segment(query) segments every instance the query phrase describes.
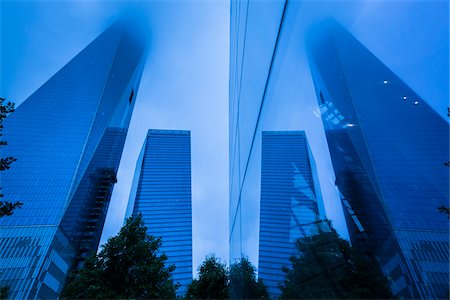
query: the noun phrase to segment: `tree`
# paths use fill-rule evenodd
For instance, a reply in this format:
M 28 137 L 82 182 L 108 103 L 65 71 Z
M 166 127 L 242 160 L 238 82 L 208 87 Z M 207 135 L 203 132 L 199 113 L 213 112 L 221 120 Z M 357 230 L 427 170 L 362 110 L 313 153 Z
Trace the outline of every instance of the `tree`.
M 339 299 L 343 298 L 362 299 L 389 299 L 393 297 L 389 287 L 388 281 L 378 266 L 374 258 L 367 254 L 361 254 L 351 247 L 349 242 L 339 237 L 332 227 L 329 232 L 321 232 L 317 235 L 298 239 L 296 243 L 298 254 L 289 258 L 292 264 L 291 268 L 286 267 L 282 269 L 285 274 L 285 280 L 280 286 L 283 299 Z
M 85 261 L 83 268 L 72 272 L 67 285 L 62 294 L 62 298 L 91 299 L 123 298 L 148 299 L 171 299 L 176 297 L 176 288 L 170 275 L 175 269 L 175 265 L 165 266 L 167 255 L 158 253 L 158 249 L 161 245 L 161 239 L 148 234 L 141 215 L 135 218 L 128 218 L 117 236 L 108 239 L 100 253 L 92 256 Z
M 247 258 L 243 257 L 238 261 L 230 266 L 230 299 L 270 299 L 267 289 L 260 277 L 257 281 L 256 278 L 256 272 L 255 268 Z
M 199 268 L 199 275 L 198 279 L 194 279 L 188 288 L 185 298 L 188 299 L 228 299 L 229 294 L 228 271 L 226 265 L 213 255 L 211 255 L 206 257 L 206 258 Z
M 3 140 L 3 120 L 11 113 L 15 111 L 15 106 L 14 102 L 8 102 L 4 105 L 6 98 L 0 98 L 0 148 L 6 146 L 7 142 Z M 2 201 L 0 200 L 0 213 L 0 217 L 9 216 L 13 214 L 14 209 L 19 208 L 24 204 L 16 200 L 16 202 Z M 16 158 L 12 157 L 4 157 L 6 158 L 0 157 L 0 171 L 5 171 L 9 169 L 11 164 L 17 160 Z M 1 193 L 1 186 L 0 188 L 0 199 L 3 198 L 4 194 Z
M 441 213 L 447 214 L 447 216 L 450 220 L 450 210 L 449 206 L 444 205 L 440 205 L 442 206 L 438 207 L 438 211 Z M 448 161 L 444 163 L 445 166 L 450 167 L 450 161 Z M 450 108 L 447 109 L 449 109 L 449 114 L 448 114 L 450 117 Z
M 9 287 L 7 286 L 1 286 L 0 289 L 0 299 L 8 299 L 9 293 Z
M 441 213 L 447 214 L 447 215 L 450 219 L 450 208 L 445 206 L 446 205 L 440 205 L 442 206 L 438 207 L 438 211 Z

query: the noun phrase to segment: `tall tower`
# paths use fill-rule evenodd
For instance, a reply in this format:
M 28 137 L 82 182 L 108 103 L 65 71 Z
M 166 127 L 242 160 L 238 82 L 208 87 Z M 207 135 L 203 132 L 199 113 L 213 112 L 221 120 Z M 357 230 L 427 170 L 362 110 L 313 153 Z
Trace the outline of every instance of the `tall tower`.
M 336 23 L 330 22 L 311 31 L 308 42 L 309 57 L 317 97 L 336 175 L 336 183 L 343 197 L 348 217 L 347 223 L 352 225 L 350 235 L 354 245 L 371 249 L 379 261 L 381 267 L 391 281 L 391 289 L 396 296 L 407 298 L 435 299 L 448 297 L 449 259 L 449 221 L 447 216 L 438 212 L 438 207 L 449 202 L 449 169 L 443 164 L 449 160 L 449 123 L 443 119 L 417 94 L 350 34 Z
M 6 200 L 23 202 L 23 208 L 14 210 L 14 215 L 0 219 L 0 277 L 2 286 L 10 286 L 10 297 L 23 299 L 36 298 L 57 298 L 63 287 L 66 277 L 72 268 L 81 266 L 87 254 L 97 249 L 126 136 L 140 81 L 145 59 L 145 44 L 129 26 L 117 21 L 93 41 L 18 107 L 16 111 L 4 122 L 4 138 L 8 143 L 2 156 L 12 156 L 17 158 L 11 169 L 1 173 L 1 183 Z
M 182 284 L 176 294 L 183 295 L 187 290 L 187 286 L 192 280 L 192 216 L 191 193 L 191 158 L 190 131 L 174 130 L 149 130 L 137 163 L 127 210 L 127 216 L 136 216 L 141 213 L 144 221 L 148 228 L 149 234 L 162 238 L 162 246 L 159 250 L 168 256 L 167 265 L 173 264 L 177 267 L 173 273 L 174 282 Z
M 295 239 L 314 235 L 319 233 L 318 228 L 320 222 L 325 216 L 316 167 L 304 131 L 262 131 L 261 192 L 259 248 L 259 263 L 258 273 L 265 283 L 272 298 L 277 299 L 281 294 L 278 287 L 283 281 L 285 276 L 280 267 L 290 265 L 289 257 L 297 253 L 295 246 Z

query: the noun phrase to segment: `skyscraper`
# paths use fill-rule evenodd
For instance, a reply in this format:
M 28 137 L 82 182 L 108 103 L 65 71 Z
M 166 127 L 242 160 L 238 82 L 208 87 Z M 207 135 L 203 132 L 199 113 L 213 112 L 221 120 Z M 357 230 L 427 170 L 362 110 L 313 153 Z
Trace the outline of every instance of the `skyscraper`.
M 97 249 L 113 186 L 141 78 L 145 57 L 145 44 L 137 33 L 124 23 L 117 22 L 99 36 L 27 99 L 4 121 L 4 139 L 9 142 L 2 155 L 17 157 L 17 161 L 7 171 L 0 174 L 5 200 L 23 202 L 23 208 L 15 210 L 14 215 L 0 219 L 0 272 L 1 286 L 10 286 L 10 297 L 23 299 L 36 298 L 56 298 L 62 289 L 67 275 L 73 267 L 80 266 L 88 253 Z
M 159 250 L 168 256 L 167 265 L 174 264 L 176 268 L 172 275 L 175 283 L 179 282 L 181 285 L 176 294 L 185 294 L 188 285 L 192 280 L 192 216 L 191 193 L 191 162 L 190 131 L 174 130 L 149 130 L 137 163 L 127 210 L 127 216 L 135 216 L 141 213 L 150 234 L 162 238 L 162 246 Z
M 230 258 L 231 263 L 244 256 L 248 257 L 252 264 L 257 265 L 258 261 L 258 248 L 260 189 L 260 161 L 261 131 L 265 124 L 264 103 L 270 102 L 267 91 L 271 83 L 271 76 L 280 39 L 286 5 L 286 1 L 230 1 L 230 68 L 229 91 L 229 192 L 230 196 L 229 209 L 229 236 Z
M 449 259 L 449 221 L 447 216 L 438 212 L 438 207 L 449 201 L 449 179 L 448 168 L 443 164 L 449 160 L 449 123 L 442 118 L 417 94 L 351 35 L 336 23 L 331 21 L 311 31 L 309 37 L 309 57 L 317 97 L 336 175 L 336 183 L 342 194 L 343 202 L 347 208 L 347 222 L 351 227 L 350 236 L 356 246 L 369 245 L 391 282 L 391 289 L 397 297 L 431 299 L 448 297 Z
M 281 294 L 278 286 L 283 282 L 285 275 L 280 268 L 290 265 L 289 257 L 297 252 L 295 245 L 295 239 L 314 235 L 319 233 L 318 229 L 319 223 L 325 216 L 316 167 L 304 131 L 262 131 L 261 193 L 260 216 L 259 251 L 259 264 L 258 273 L 268 288 L 271 297 L 277 299 Z

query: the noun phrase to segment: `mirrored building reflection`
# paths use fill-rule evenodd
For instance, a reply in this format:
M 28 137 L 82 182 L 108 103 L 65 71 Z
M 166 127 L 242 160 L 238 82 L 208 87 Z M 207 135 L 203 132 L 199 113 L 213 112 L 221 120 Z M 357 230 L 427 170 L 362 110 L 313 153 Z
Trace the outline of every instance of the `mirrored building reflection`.
M 136 165 L 126 216 L 137 216 L 140 212 L 147 229 L 148 233 L 162 239 L 162 244 L 159 251 L 168 255 L 167 266 L 174 264 L 176 268 L 172 275 L 173 281 L 180 284 L 177 294 L 181 296 L 186 293 L 188 284 L 192 281 L 192 223 L 191 182 L 191 148 L 190 131 L 180 130 L 149 130 Z
M 312 110 L 316 105 L 312 83 L 308 74 L 303 73 L 308 70 L 306 58 L 303 54 L 303 42 L 304 18 L 298 18 L 303 4 L 299 2 L 275 1 L 231 1 L 230 28 L 230 71 L 229 94 L 229 173 L 230 183 L 229 226 L 230 264 L 242 257 L 247 257 L 256 267 L 258 266 L 261 186 L 261 143 L 262 131 L 305 130 L 308 139 L 317 164 L 318 175 L 322 176 L 332 168 L 322 129 L 322 124 Z M 320 181 L 320 187 L 328 205 L 327 216 L 335 222 L 333 224 L 341 235 L 346 236 L 346 229 L 340 202 L 334 186 L 334 179 L 332 174 Z
M 405 28 L 425 26 L 434 16 L 426 12 L 442 10 L 448 6 L 418 2 L 385 2 L 379 3 L 359 1 L 231 1 L 230 18 L 230 80 L 229 87 L 230 227 L 230 263 L 246 255 L 254 265 L 258 266 L 259 261 L 261 178 L 261 139 L 263 131 L 305 131 L 315 160 L 326 214 L 341 237 L 348 238 L 363 251 L 373 248 L 370 240 L 382 241 L 394 233 L 403 244 L 407 235 L 421 235 L 422 240 L 389 261 L 381 264 L 392 284 L 392 290 L 400 297 L 411 297 L 400 278 L 408 267 L 434 285 L 439 292 L 432 292 L 434 288 L 422 287 L 426 291 L 415 295 L 438 295 L 449 286 L 444 280 L 449 269 L 438 261 L 447 261 L 448 235 L 446 215 L 439 213 L 436 208 L 448 202 L 448 169 L 443 165 L 448 159 L 448 122 L 441 117 L 447 108 L 448 88 L 437 82 L 428 65 L 437 65 L 436 73 L 448 78 L 448 70 L 443 72 L 442 65 L 448 64 L 448 49 L 439 43 L 440 39 L 418 31 L 418 40 L 405 33 Z M 441 95 L 444 99 L 424 99 L 419 97 L 390 71 L 376 74 L 384 65 L 360 54 L 346 37 L 336 45 L 331 44 L 314 54 L 314 63 L 311 63 L 311 48 L 306 37 L 311 25 L 330 16 L 336 19 L 371 47 L 405 79 L 424 95 Z M 380 173 L 365 163 L 373 158 L 363 149 L 368 146 L 364 132 L 357 143 L 347 133 L 351 131 L 356 132 L 362 121 L 378 131 L 378 149 L 387 135 L 391 141 L 376 155 L 394 158 L 417 154 L 406 169 L 402 169 L 406 176 L 390 171 L 396 164 L 385 161 L 386 170 Z M 428 190 L 433 200 L 416 196 L 412 206 L 405 204 L 398 194 L 389 199 L 389 206 L 378 200 L 385 194 L 376 177 L 391 175 L 391 190 L 400 190 L 404 197 L 412 197 L 411 193 Z M 437 231 L 427 233 L 415 225 L 411 225 L 407 231 L 392 231 L 392 220 L 414 224 L 420 215 L 423 203 L 429 208 L 424 210 L 431 223 L 439 223 Z M 347 79 L 352 87 L 346 92 L 355 98 L 357 88 L 361 104 L 343 104 L 335 99 L 345 93 L 345 88 L 331 90 L 330 85 L 345 86 Z M 419 256 L 428 255 L 422 266 L 413 265 L 414 258 L 400 266 L 401 255 Z M 417 49 L 421 40 L 432 41 L 431 56 Z M 421 115 L 411 114 L 398 114 L 399 106 L 405 104 L 402 113 L 423 107 L 428 112 Z M 399 88 L 401 103 L 395 102 L 385 87 Z M 430 143 L 420 138 L 425 128 L 433 133 L 435 142 Z M 424 157 L 432 157 L 436 152 L 436 165 L 423 165 L 425 148 L 429 151 Z M 419 19 L 399 18 L 395 13 L 414 13 L 424 17 Z M 345 127 L 342 131 L 329 132 L 329 125 Z M 435 25 L 448 27 L 441 14 Z M 371 15 L 391 8 L 393 14 Z M 404 183 L 407 177 L 415 178 L 416 185 Z M 340 164 L 352 172 L 342 176 Z M 429 79 L 434 88 L 427 88 L 424 82 Z M 336 62 L 335 56 L 346 56 L 345 60 Z M 357 110 L 357 114 L 349 114 L 346 107 Z M 425 62 L 411 64 L 411 57 Z M 428 247 L 428 242 L 436 239 L 440 242 Z M 360 202 L 353 200 L 362 195 L 366 200 Z M 385 243 L 385 252 L 395 249 Z M 352 76 L 348 75 L 353 68 L 360 68 Z M 368 219 L 379 225 L 370 228 Z M 381 86 L 370 83 L 376 77 Z M 411 118 L 416 118 L 414 126 L 410 126 Z M 340 151 L 345 151 L 346 155 L 334 155 Z M 427 146 L 441 142 L 443 146 Z M 440 27 L 438 32 L 449 32 Z M 363 216 L 370 211 L 371 218 Z M 362 109 L 369 100 L 371 105 Z M 370 70 L 377 64 L 377 71 Z M 343 71 L 331 71 L 340 67 Z M 419 188 L 421 180 L 426 183 Z M 400 145 L 405 138 L 410 140 Z M 389 116 L 385 118 L 384 108 Z
M 0 218 L 0 273 L 1 285 L 10 287 L 9 297 L 15 299 L 40 299 L 57 298 L 71 269 L 81 267 L 86 256 L 97 250 L 116 175 L 138 90 L 145 59 L 145 41 L 131 26 L 119 21 L 107 29 L 29 97 L 4 122 L 4 138 L 8 143 L 2 155 L 17 157 L 17 161 L 6 171 L 0 173 L 2 189 L 7 201 L 23 201 L 23 207 L 15 210 L 13 216 Z
M 426 102 L 341 26 L 331 19 L 315 27 L 309 33 L 309 56 L 317 98 L 336 176 L 336 183 L 343 196 L 351 240 L 357 247 L 366 242 L 378 259 L 383 270 L 391 281 L 391 288 L 396 297 L 420 299 L 448 298 L 449 286 L 449 220 L 447 215 L 438 212 L 438 207 L 449 201 L 449 172 L 444 163 L 449 159 L 449 124 L 430 107 Z
M 253 172 L 260 167 L 258 155 L 251 155 L 259 152 L 261 141 L 258 126 L 261 119 L 262 106 L 273 60 L 274 53 L 279 34 L 279 29 L 285 6 L 283 1 L 266 2 L 264 6 L 254 1 L 231 1 L 230 28 L 230 50 L 229 117 L 230 197 L 229 215 L 230 229 L 230 263 L 243 256 L 247 256 L 254 265 L 257 261 L 257 251 L 259 226 L 259 195 L 260 189 L 259 172 Z
M 318 225 L 325 217 L 322 196 L 320 189 L 316 167 L 304 131 L 262 131 L 262 137 L 261 190 L 259 240 L 259 263 L 258 273 L 267 287 L 271 297 L 276 299 L 282 296 L 278 287 L 284 280 L 284 273 L 281 268 L 290 265 L 289 257 L 298 253 L 295 244 L 297 239 L 320 234 Z

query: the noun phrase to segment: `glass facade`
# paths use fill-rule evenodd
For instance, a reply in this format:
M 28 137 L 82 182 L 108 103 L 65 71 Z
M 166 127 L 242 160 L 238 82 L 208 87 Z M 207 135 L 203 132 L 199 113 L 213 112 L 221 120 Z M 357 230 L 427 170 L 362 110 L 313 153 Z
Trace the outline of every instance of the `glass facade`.
M 10 286 L 10 297 L 19 299 L 40 298 L 57 298 L 62 289 L 67 275 L 73 267 L 81 266 L 86 255 L 97 249 L 113 186 L 136 97 L 144 64 L 145 45 L 130 27 L 121 22 L 117 22 L 99 36 L 29 97 L 4 121 L 4 138 L 8 143 L 1 156 L 12 156 L 17 158 L 11 169 L 0 173 L 3 194 L 8 201 L 20 201 L 24 203 L 22 209 L 15 209 L 13 216 L 0 218 L 0 272 L 1 286 Z
M 303 54 L 303 39 L 302 31 L 305 25 L 298 14 L 304 11 L 300 8 L 305 4 L 298 1 L 242 1 L 231 1 L 230 20 L 230 69 L 229 92 L 229 176 L 230 180 L 229 229 L 230 264 L 244 255 L 258 268 L 260 221 L 262 131 L 293 131 L 304 130 L 317 163 L 317 170 L 319 177 L 332 170 L 321 122 L 312 111 L 316 104 L 312 87 L 307 72 L 307 62 Z M 328 217 L 334 221 L 333 226 L 346 237 L 346 228 L 341 206 L 334 184 L 334 179 L 326 176 L 324 180 L 320 180 L 320 187 L 325 200 Z
M 259 194 L 260 190 L 259 171 L 254 174 L 253 170 L 260 169 L 259 155 L 253 155 L 260 152 L 261 135 L 259 126 L 266 89 L 269 79 L 285 5 L 285 1 L 272 1 L 262 4 L 255 1 L 231 1 L 230 30 L 230 50 L 229 117 L 230 203 L 229 209 L 230 235 L 230 263 L 243 256 L 248 256 L 253 265 L 257 263 L 257 251 L 259 226 Z
M 322 119 L 320 98 L 333 103 L 328 112 L 340 111 L 329 119 L 339 124 L 344 107 L 329 97 L 332 78 L 337 86 L 348 80 L 353 86 L 349 93 L 354 97 L 357 89 L 366 95 L 359 95 L 362 104 L 358 106 L 359 121 L 369 123 L 378 133 L 379 141 L 389 135 L 395 140 L 383 149 L 384 153 L 405 157 L 423 150 L 426 144 L 419 139 L 419 133 L 439 122 L 444 125 L 432 132 L 443 138 L 434 140 L 428 145 L 431 152 L 422 156 L 418 155 L 411 161 L 408 176 L 421 178 L 426 183 L 424 189 L 435 189 L 429 193 L 436 200 L 418 200 L 412 205 L 402 205 L 403 212 L 397 207 L 396 218 L 405 222 L 417 222 L 407 211 L 420 211 L 420 205 L 427 203 L 429 220 L 442 224 L 446 222 L 445 215 L 438 212 L 436 208 L 448 202 L 448 170 L 443 163 L 448 160 L 448 123 L 437 115 L 427 104 L 438 110 L 438 115 L 445 116 L 448 96 L 448 86 L 442 83 L 448 76 L 448 70 L 443 72 L 442 65 L 448 65 L 448 40 L 430 36 L 423 28 L 432 23 L 448 33 L 447 19 L 440 13 L 449 6 L 419 2 L 385 2 L 375 5 L 381 12 L 388 8 L 393 14 L 371 14 L 373 7 L 367 8 L 365 2 L 357 1 L 235 1 L 230 2 L 230 70 L 229 93 L 229 176 L 230 180 L 229 227 L 230 264 L 244 255 L 258 268 L 259 260 L 261 179 L 262 161 L 262 131 L 305 131 L 310 147 L 315 159 L 326 215 L 342 238 L 349 238 L 362 249 L 374 249 L 372 241 L 388 241 L 386 237 L 392 235 L 391 216 L 383 201 L 377 201 L 383 191 L 373 179 L 376 170 L 367 164 L 373 154 L 364 150 L 367 137 L 361 138 L 356 143 L 356 122 L 348 122 L 348 129 L 331 133 Z M 369 63 L 361 58 L 350 63 L 351 58 L 360 56 L 342 41 L 336 51 L 347 60 L 340 63 L 344 73 L 328 75 L 327 87 L 316 93 L 319 82 L 324 80 L 310 61 L 311 55 L 308 31 L 311 26 L 331 16 L 349 28 L 416 89 L 417 94 L 407 87 L 391 72 L 381 74 L 392 76 L 381 81 L 383 87 L 400 88 L 400 92 L 412 92 L 401 96 L 402 101 L 406 95 L 410 107 L 400 106 L 408 110 L 423 109 L 429 112 L 420 116 L 411 114 L 403 116 L 405 123 L 395 120 L 395 126 L 387 125 L 392 121 L 379 111 L 389 106 L 391 118 L 402 103 L 397 103 L 391 97 L 387 104 L 380 93 L 371 95 L 376 86 L 368 87 L 373 72 L 369 70 L 375 64 L 384 67 L 382 63 Z M 402 183 L 407 179 L 385 168 L 385 176 L 391 176 L 391 190 L 401 189 L 405 195 L 416 194 L 417 187 Z M 321 72 L 329 72 L 337 66 L 332 57 L 334 47 L 315 55 L 317 64 L 321 63 Z M 338 163 L 352 169 L 352 177 L 344 182 L 342 174 L 337 175 Z M 433 171 L 424 167 L 424 157 L 431 157 L 440 150 Z M 443 271 L 429 272 L 429 277 L 443 283 L 449 268 Z M 419 18 L 399 18 L 394 12 L 415 13 Z M 345 149 L 348 154 L 340 159 L 329 155 Z M 449 231 L 445 228 L 439 235 L 439 241 L 447 240 Z M 410 269 L 430 269 L 435 262 L 417 268 L 410 265 Z M 398 266 L 390 276 L 406 269 L 405 265 Z M 382 246 L 388 253 L 394 247 L 387 242 Z M 411 101 L 418 94 L 428 97 L 428 104 L 421 98 Z M 406 28 L 417 28 L 414 36 L 406 33 Z M 350 69 L 360 67 L 359 72 L 349 76 Z M 426 40 L 429 51 L 419 51 Z M 368 100 L 372 106 L 362 112 L 362 108 Z M 415 117 L 415 126 L 424 125 L 420 128 L 411 127 L 409 123 Z M 430 65 L 436 66 L 436 74 L 430 74 Z M 446 248 L 447 242 L 430 247 Z M 394 168 L 399 165 L 388 162 L 386 168 Z M 389 199 L 389 205 L 400 205 L 395 200 Z M 335 88 L 332 95 L 335 99 L 338 92 Z M 423 249 L 422 244 L 410 247 Z M 366 118 L 373 110 L 378 113 Z M 443 270 L 444 264 L 439 264 L 438 270 Z M 351 138 L 347 135 L 349 130 L 353 130 Z M 340 144 L 330 142 L 334 137 Z M 409 138 L 408 142 L 398 147 L 402 142 Z M 443 146 L 430 146 L 440 142 Z M 418 255 L 405 251 L 405 255 Z M 365 201 L 355 201 L 358 196 Z
M 305 132 L 301 131 L 262 131 L 261 192 L 260 215 L 259 254 L 258 273 L 267 287 L 272 298 L 277 299 L 281 295 L 278 287 L 284 280 L 284 273 L 280 268 L 290 265 L 289 257 L 297 253 L 295 239 L 314 235 L 319 233 L 318 223 L 325 218 L 322 197 L 320 189 L 314 160 L 310 151 Z
M 334 21 L 328 21 L 310 31 L 308 38 L 309 58 L 318 102 L 336 176 L 336 182 L 344 200 L 352 240 L 355 245 L 368 244 L 378 259 L 383 270 L 391 281 L 391 290 L 400 298 L 430 299 L 449 298 L 449 216 L 438 212 L 438 207 L 449 202 L 449 170 L 443 163 L 449 161 L 449 123 L 440 116 L 417 94 L 350 34 Z
M 314 195 L 320 198 L 316 192 L 320 189 L 324 202 L 321 210 L 325 210 L 340 234 L 346 237 L 346 227 L 339 197 L 334 185 L 334 179 L 323 175 L 332 170 L 321 122 L 313 112 L 312 108 L 316 106 L 312 84 L 304 73 L 307 69 L 307 62 L 302 53 L 304 18 L 297 17 L 304 3 L 299 1 L 242 1 L 231 1 L 230 30 L 229 128 L 229 175 L 230 181 L 229 228 L 230 265 L 242 257 L 247 257 L 258 271 L 257 276 L 267 284 L 272 297 L 279 295 L 278 285 L 284 276 L 280 266 L 289 265 L 288 258 L 293 249 L 292 244 L 281 245 L 290 235 L 280 229 L 287 220 L 291 221 L 291 215 L 285 216 L 286 210 L 293 202 L 279 202 L 279 207 L 269 206 L 272 211 L 268 213 L 263 206 L 269 198 L 266 177 L 262 174 L 264 161 L 263 140 L 268 131 L 303 132 L 304 138 L 308 137 L 308 147 L 317 160 L 310 172 L 322 180 L 314 181 Z M 296 199 L 305 199 L 286 182 L 284 187 L 275 192 L 285 195 L 293 194 Z M 297 142 L 292 141 L 292 150 L 301 148 Z M 294 210 L 296 214 L 302 215 L 299 203 Z M 277 235 L 274 231 L 274 226 L 279 226 Z M 290 233 L 293 240 L 294 234 L 295 230 Z M 286 159 L 293 158 L 287 154 Z
M 140 212 L 150 234 L 162 238 L 162 245 L 160 251 L 168 255 L 167 265 L 174 264 L 176 268 L 172 275 L 175 283 L 180 283 L 181 287 L 177 291 L 178 296 L 185 294 L 188 285 L 192 280 L 192 215 L 191 192 L 191 154 L 190 131 L 174 130 L 149 130 L 137 163 L 127 210 L 127 216 L 137 216 Z

